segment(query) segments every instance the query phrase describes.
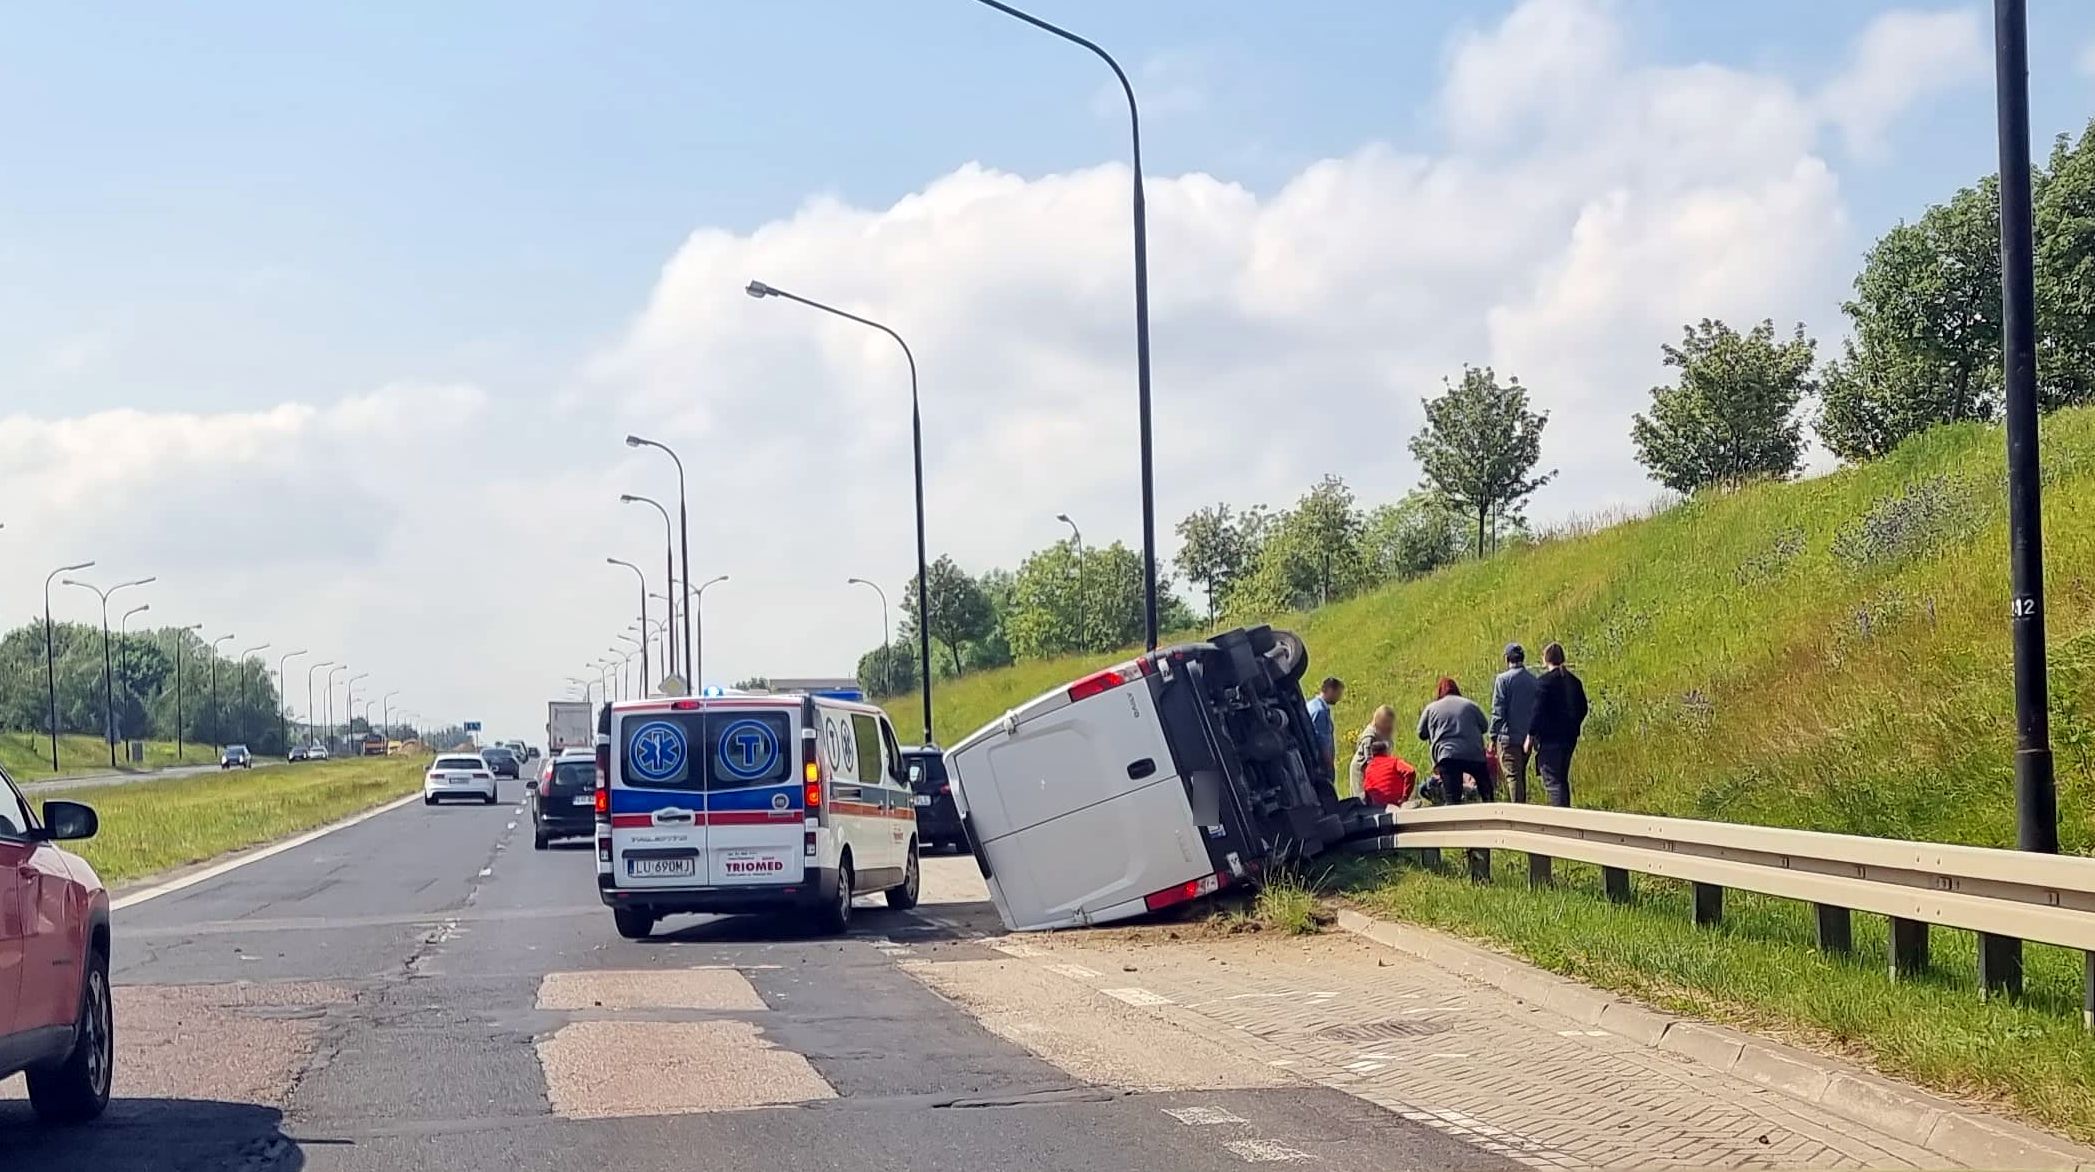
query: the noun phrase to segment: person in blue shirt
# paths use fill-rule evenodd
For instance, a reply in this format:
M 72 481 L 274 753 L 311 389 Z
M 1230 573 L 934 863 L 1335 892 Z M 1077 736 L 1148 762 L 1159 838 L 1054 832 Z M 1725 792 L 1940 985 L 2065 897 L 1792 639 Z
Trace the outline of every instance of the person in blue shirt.
M 1341 700 L 1344 690 L 1344 683 L 1336 677 L 1325 677 L 1317 694 L 1308 701 L 1306 706 L 1319 757 L 1312 765 L 1313 777 L 1335 787 L 1335 730 L 1332 710 Z
M 1527 744 L 1534 715 L 1539 680 L 1526 666 L 1524 649 L 1518 642 L 1506 645 L 1504 656 L 1507 669 L 1494 680 L 1489 731 L 1497 748 L 1501 766 L 1510 784 L 1512 802 L 1527 802 L 1529 754 Z

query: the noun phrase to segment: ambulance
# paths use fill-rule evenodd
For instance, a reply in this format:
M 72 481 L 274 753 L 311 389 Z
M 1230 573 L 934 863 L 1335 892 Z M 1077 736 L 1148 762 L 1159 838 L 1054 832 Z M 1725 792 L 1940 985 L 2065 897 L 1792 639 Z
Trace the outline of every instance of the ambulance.
M 664 916 L 685 913 L 780 915 L 806 919 L 822 932 L 841 933 L 850 925 L 855 897 L 881 893 L 889 907 L 906 910 L 917 903 L 920 878 L 913 794 L 893 730 L 882 711 L 850 695 L 735 693 L 614 702 L 599 713 L 595 804 L 598 887 L 622 937 L 644 939 Z

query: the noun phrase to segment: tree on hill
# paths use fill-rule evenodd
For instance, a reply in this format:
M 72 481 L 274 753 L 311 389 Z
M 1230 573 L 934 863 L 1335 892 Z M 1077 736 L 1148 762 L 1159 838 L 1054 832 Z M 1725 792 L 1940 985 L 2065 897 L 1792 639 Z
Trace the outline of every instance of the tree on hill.
M 1215 621 L 1219 600 L 1235 580 L 1247 571 L 1257 554 L 1257 540 L 1266 518 L 1261 511 L 1238 517 L 1227 504 L 1218 504 L 1200 509 L 1181 520 L 1175 528 L 1182 542 L 1176 563 L 1186 580 L 1201 587 L 1206 595 L 1209 622 Z
M 1072 653 L 1111 650 L 1140 641 L 1144 632 L 1141 556 L 1121 543 L 1079 549 L 1068 539 L 1029 555 L 1012 578 L 1010 609 L 1006 629 L 1015 658 L 1034 659 Z M 1169 594 L 1169 575 L 1160 580 L 1159 628 L 1173 631 L 1193 625 L 1193 618 L 1183 602 Z
M 1743 336 L 1720 320 L 1704 319 L 1693 327 L 1684 327 L 1681 345 L 1662 345 L 1664 364 L 1680 371 L 1675 385 L 1652 388 L 1650 412 L 1634 416 L 1632 435 L 1639 462 L 1664 486 L 1685 494 L 1710 485 L 1733 484 L 1756 477 L 1788 478 L 1800 466 L 1804 439 L 1797 408 L 1811 389 L 1815 342 L 1805 336 L 1801 323 L 1788 341 L 1777 341 L 1771 320 L 1764 320 Z
M 1251 622 L 1283 611 L 1303 609 L 1351 596 L 1372 580 L 1362 541 L 1366 525 L 1351 490 L 1340 477 L 1327 475 L 1299 499 L 1295 506 L 1265 522 L 1255 561 L 1229 588 L 1225 609 L 1232 615 Z
M 961 655 L 963 646 L 988 634 L 993 627 L 994 617 L 989 598 L 979 583 L 958 566 L 949 555 L 941 555 L 928 569 L 929 601 L 927 623 L 932 638 L 945 646 L 949 654 L 952 673 L 958 676 L 963 670 Z M 919 610 L 917 580 L 912 576 L 904 591 L 902 633 L 907 643 L 916 639 Z
M 1917 222 L 1895 226 L 1872 246 L 1855 281 L 1856 296 L 1842 306 L 1854 330 L 1840 358 L 1829 362 L 1822 374 L 1822 408 L 1815 430 L 1832 452 L 1850 461 L 1880 457 L 1909 436 L 1938 423 L 1992 419 L 1999 409 L 2000 286 L 1997 181 L 1991 177 L 1926 210 Z
M 1436 495 L 1417 489 L 1395 503 L 1380 505 L 1368 512 L 1362 536 L 1363 553 L 1370 576 L 1379 581 L 1403 580 L 1421 576 L 1455 560 L 1465 539 L 1466 519 L 1452 512 Z
M 917 651 L 913 644 L 898 641 L 869 651 L 858 662 L 855 677 L 871 696 L 897 696 L 913 691 L 919 687 Z
M 1501 386 L 1491 368 L 1465 367 L 1459 382 L 1444 382 L 1444 394 L 1424 401 L 1426 424 L 1410 441 L 1410 450 L 1423 467 L 1424 483 L 1449 505 L 1475 521 L 1475 553 L 1480 557 L 1486 553 L 1493 514 L 1516 518 L 1525 501 L 1554 477 L 1555 473 L 1533 474 L 1540 455 L 1540 436 L 1549 416 L 1529 410 L 1527 389 L 1515 378 Z

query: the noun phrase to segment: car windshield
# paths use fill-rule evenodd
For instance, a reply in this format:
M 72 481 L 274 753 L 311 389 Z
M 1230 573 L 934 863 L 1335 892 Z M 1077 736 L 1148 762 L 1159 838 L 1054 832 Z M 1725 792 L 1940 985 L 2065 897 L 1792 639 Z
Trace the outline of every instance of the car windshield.
M 484 763 L 480 758 L 466 757 L 443 757 L 436 761 L 432 768 L 446 770 L 475 770 L 485 768 Z
M 226 748 L 226 752 L 230 754 L 238 754 L 248 752 L 246 746 L 242 745 L 231 745 Z
M 506 748 L 497 747 L 485 750 L 482 755 L 484 759 L 508 758 L 514 755 L 512 751 Z

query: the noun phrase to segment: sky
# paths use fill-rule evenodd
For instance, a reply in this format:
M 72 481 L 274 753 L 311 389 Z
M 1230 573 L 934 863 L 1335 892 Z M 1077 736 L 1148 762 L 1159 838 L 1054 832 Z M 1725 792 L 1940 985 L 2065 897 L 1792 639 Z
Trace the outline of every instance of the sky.
M 372 674 L 359 688 L 439 722 L 480 718 L 494 736 L 538 737 L 545 701 L 611 649 L 639 603 L 627 557 L 661 590 L 662 518 L 620 493 L 676 498 L 669 459 L 621 444 L 634 431 L 674 446 L 686 464 L 695 576 L 730 575 L 706 594 L 704 678 L 846 674 L 881 634 L 880 601 L 845 578 L 874 578 L 897 607 L 913 564 L 907 367 L 887 337 L 789 303 L 743 296 L 753 278 L 884 321 L 908 339 L 921 373 L 931 546 L 979 572 L 1060 538 L 1067 511 L 1092 543 L 1139 542 L 1126 112 L 1100 61 L 969 0 L 564 3 L 32 4 L 3 0 L 0 24 L 0 606 L 10 624 L 37 616 L 50 568 L 92 558 L 99 583 L 155 574 L 149 618 L 308 654 L 291 666 L 331 659 Z M 1036 0 L 1036 11 L 1105 44 L 1128 68 L 1145 113 L 1159 530 L 1206 503 L 1286 505 L 1324 473 L 1339 473 L 1371 504 L 1412 488 L 1419 401 L 1469 362 L 1520 378 L 1550 417 L 1542 459 L 1561 474 L 1532 505 L 1543 524 L 1640 504 L 1657 492 L 1632 459 L 1627 423 L 1665 376 L 1658 349 L 1699 317 L 1803 323 L 1829 355 L 1844 329 L 1838 306 L 1871 239 L 1996 167 L 1990 5 L 1552 0 L 1505 3 Z M 2031 81 L 2036 151 L 2095 114 L 2095 4 L 2033 0 Z M 60 590 L 58 617 L 95 618 L 87 592 Z

